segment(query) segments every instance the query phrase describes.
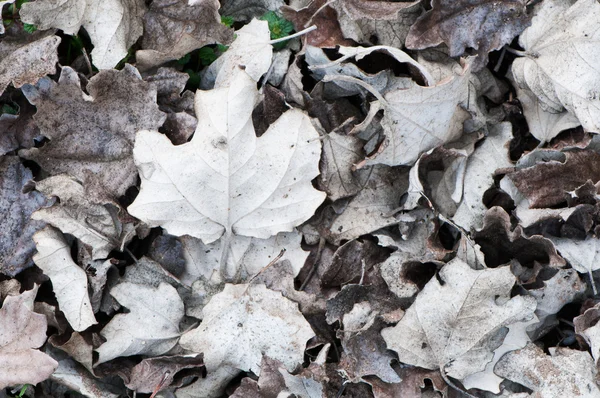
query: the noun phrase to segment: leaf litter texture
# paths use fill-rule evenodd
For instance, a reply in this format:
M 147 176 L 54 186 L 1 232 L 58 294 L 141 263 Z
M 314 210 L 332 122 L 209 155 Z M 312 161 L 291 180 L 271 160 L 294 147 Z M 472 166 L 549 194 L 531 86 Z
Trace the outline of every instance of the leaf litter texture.
M 113 396 L 170 389 L 177 397 L 297 395 L 375 397 L 450 395 L 458 388 L 483 397 L 484 391 L 522 397 L 517 382 L 543 396 L 595 396 L 597 345 L 594 327 L 569 326 L 573 313 L 584 313 L 593 294 L 597 235 L 595 156 L 597 149 L 595 118 L 597 72 L 587 67 L 595 52 L 596 3 L 543 1 L 535 6 L 516 1 L 438 1 L 418 19 L 422 4 L 357 0 L 345 2 L 290 1 L 283 10 L 299 30 L 316 23 L 318 30 L 274 53 L 267 22 L 250 20 L 284 5 L 281 1 L 218 2 L 211 0 L 187 2 L 79 1 L 49 2 L 42 0 L 23 6 L 23 22 L 48 6 L 37 18 L 39 33 L 26 37 L 19 23 L 10 23 L 0 41 L 10 47 L 0 63 L 0 82 L 5 82 L 0 129 L 10 126 L 0 202 L 9 208 L 10 238 L 1 240 L 9 252 L 17 247 L 15 274 L 24 286 L 45 283 L 34 308 L 46 317 L 53 337 L 44 351 L 59 363 L 55 374 L 36 373 L 30 384 L 50 377 L 34 389 L 59 397 L 67 388 L 94 396 Z M 65 34 L 88 33 L 95 48 L 90 60 L 101 72 L 90 71 L 74 62 L 54 78 L 58 40 L 52 27 L 60 21 Z M 231 42 L 230 48 L 200 73 L 202 92 L 183 91 L 188 76 L 176 59 L 207 44 Z M 34 119 L 45 139 L 15 129 L 29 118 L 18 97 L 23 93 L 39 110 Z M 486 68 L 488 52 L 508 44 L 526 28 L 532 15 L 534 21 L 519 38 L 523 50 L 508 50 L 489 57 L 499 64 Z M 16 279 L 0 282 L 3 311 L 20 290 Z M 137 51 L 135 62 L 145 79 L 130 65 L 111 69 L 128 52 Z M 261 98 L 277 93 L 277 109 L 255 108 Z M 527 352 L 529 341 L 543 346 L 551 355 Z M 559 363 L 558 377 L 546 377 L 549 360 Z M 220 23 L 219 13 L 234 20 L 236 31 Z M 508 81 L 515 89 L 511 98 L 500 87 Z M 53 225 L 32 236 L 43 224 L 37 218 Z M 425 28 L 432 38 L 414 35 Z M 230 383 L 247 371 L 239 386 Z M 547 336 L 562 336 L 556 345 Z M 169 66 L 156 72 L 148 67 Z

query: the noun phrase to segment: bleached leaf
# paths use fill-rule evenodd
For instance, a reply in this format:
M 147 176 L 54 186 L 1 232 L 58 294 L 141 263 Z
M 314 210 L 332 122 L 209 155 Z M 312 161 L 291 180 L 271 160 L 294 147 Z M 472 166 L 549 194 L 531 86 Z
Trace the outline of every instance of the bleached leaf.
M 263 285 L 227 284 L 222 292 L 214 296 L 204 310 L 204 319 L 199 327 L 183 335 L 179 344 L 187 350 L 204 353 L 204 359 L 208 373 L 222 367 L 233 367 L 243 371 L 250 371 L 260 376 L 260 365 L 263 355 L 279 360 L 290 371 L 303 362 L 305 344 L 314 334 L 311 328 L 298 309 L 297 304 L 283 297 L 280 293 L 269 290 Z
M 574 269 L 581 273 L 589 275 L 593 288 L 596 290 L 593 277 L 592 272 L 600 269 L 600 240 L 596 237 L 588 237 L 583 241 L 571 239 L 550 237 L 550 238 L 559 252 L 571 265 Z
M 506 354 L 494 368 L 495 373 L 510 380 L 521 384 L 534 391 L 534 396 L 541 398 L 571 397 L 576 398 L 595 398 L 600 396 L 600 389 L 595 381 L 597 370 L 589 353 L 561 347 L 550 349 L 550 355 L 546 355 L 543 350 L 530 342 L 525 348 Z
M 133 224 L 121 224 L 118 220 L 115 207 L 111 215 L 108 205 L 104 206 L 91 201 L 85 193 L 84 187 L 74 179 L 64 175 L 60 175 L 44 179 L 36 184 L 36 189 L 48 196 L 55 196 L 60 198 L 60 203 L 48 208 L 41 209 L 32 214 L 32 219 L 45 221 L 63 232 L 74 236 L 92 249 L 92 259 L 102 259 L 107 257 L 111 250 L 120 248 L 125 241 L 133 237 Z
M 144 0 L 40 0 L 40 1 L 24 3 L 19 13 L 24 22 L 35 25 L 41 30 L 54 28 L 63 30 L 66 34 L 75 35 L 82 26 L 89 35 L 94 47 L 91 53 L 92 62 L 99 69 L 111 69 L 122 59 L 127 55 L 127 51 L 137 40 L 143 32 L 142 17 L 146 9 Z
M 558 113 L 565 108 L 576 117 L 586 131 L 600 132 L 600 75 L 596 66 L 596 61 L 600 55 L 598 50 L 600 41 L 600 4 L 595 0 L 579 0 L 573 3 L 568 1 L 552 0 L 541 3 L 529 27 L 524 31 L 519 40 L 520 45 L 525 49 L 525 56 L 514 60 L 512 67 L 512 73 L 518 85 L 522 88 L 528 88 L 537 96 L 547 111 Z
M 266 21 L 253 20 L 235 32 L 236 38 L 229 47 L 227 51 L 223 54 L 207 68 L 202 76 L 201 88 L 206 89 L 212 88 L 227 87 L 233 84 L 236 77 L 239 73 L 238 70 L 241 65 L 249 76 L 256 82 L 267 72 L 271 64 L 273 55 L 273 49 L 272 45 L 268 43 L 270 39 L 270 32 Z
M 312 188 L 311 180 L 319 173 L 317 168 L 321 150 L 318 135 L 307 116 L 299 110 L 290 110 L 283 114 L 260 138 L 256 138 L 251 121 L 251 113 L 257 98 L 256 84 L 244 71 L 239 71 L 229 86 L 196 94 L 196 112 L 199 122 L 195 135 L 190 142 L 179 146 L 173 146 L 166 136 L 154 131 L 142 131 L 138 133 L 134 150 L 134 158 L 141 174 L 142 184 L 140 193 L 128 209 L 131 214 L 152 226 L 161 226 L 171 234 L 180 236 L 186 234 L 202 239 L 205 244 L 210 244 L 225 235 L 224 248 L 228 247 L 233 234 L 265 239 L 280 232 L 287 231 L 309 218 L 324 199 L 325 194 Z
M 467 63 L 463 68 L 461 72 L 432 86 L 426 87 L 418 85 L 411 80 L 407 82 L 407 87 L 385 92 L 384 116 L 381 122 L 385 134 L 385 138 L 377 153 L 368 159 L 367 164 L 384 164 L 392 166 L 403 165 L 412 165 L 421 154 L 433 148 L 456 139 L 463 133 L 463 122 L 470 116 L 463 108 L 468 98 L 468 89 L 470 69 Z
M 34 313 L 27 306 L 23 299 L 27 292 L 17 296 L 8 296 L 4 301 L 0 313 L 0 369 L 0 389 L 21 384 L 36 384 L 46 379 L 51 375 L 58 365 L 54 359 L 36 349 L 43 345 L 46 340 L 47 321 L 44 315 Z
M 226 275 L 237 276 L 236 280 L 245 281 L 259 272 L 279 254 L 281 250 L 285 249 L 284 259 L 290 260 L 294 276 L 298 274 L 303 266 L 309 253 L 301 249 L 302 235 L 294 231 L 287 233 L 281 233 L 267 239 L 262 239 L 238 236 L 232 240 L 228 250 L 226 270 Z M 220 266 L 223 242 L 220 240 L 206 245 L 200 240 L 186 235 L 180 238 L 183 244 L 186 267 L 184 273 L 180 276 L 181 282 L 189 286 L 201 276 L 212 283 L 224 282 L 220 273 Z
M 58 60 L 57 49 L 61 41 L 60 37 L 52 35 L 38 34 L 33 36 L 19 37 L 13 37 L 9 36 L 0 41 L 0 94 L 2 94 L 8 85 L 12 83 L 14 87 L 18 88 L 26 84 L 35 84 L 39 79 L 47 74 L 51 74 L 55 73 Z
M 100 333 L 107 341 L 95 350 L 99 353 L 98 364 L 111 360 L 120 356 L 141 355 L 160 355 L 174 347 L 180 337 L 179 324 L 184 315 L 184 305 L 175 288 L 165 283 L 161 283 L 158 288 L 154 288 L 126 282 L 119 284 L 111 289 L 110 293 L 120 304 L 129 309 L 130 313 L 118 314 L 104 327 Z
M 37 254 L 33 256 L 34 262 L 50 277 L 56 298 L 62 311 L 70 324 L 75 331 L 82 331 L 95 324 L 96 320 L 93 312 L 88 293 L 86 272 L 71 259 L 70 249 L 61 233 L 54 228 L 48 226 L 34 235 L 32 239 L 36 242 Z
M 520 296 L 510 298 L 510 292 L 516 280 L 508 267 L 476 271 L 460 260 L 455 259 L 443 267 L 437 278 L 432 278 L 417 296 L 416 300 L 396 326 L 382 330 L 382 334 L 389 348 L 397 352 L 401 362 L 429 369 L 438 369 L 448 376 L 460 379 L 484 369 L 493 356 L 492 351 L 500 346 L 506 334 L 505 326 L 531 318 L 535 309 L 535 301 L 532 297 Z M 496 297 L 505 302 L 501 306 Z

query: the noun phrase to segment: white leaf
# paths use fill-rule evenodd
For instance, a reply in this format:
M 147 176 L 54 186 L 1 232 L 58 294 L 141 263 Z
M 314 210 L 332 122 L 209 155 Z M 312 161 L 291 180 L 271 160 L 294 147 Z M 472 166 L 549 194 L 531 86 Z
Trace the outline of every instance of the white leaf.
M 293 371 L 295 367 L 302 364 L 307 340 L 314 336 L 312 329 L 299 311 L 297 304 L 285 298 L 278 292 L 271 291 L 263 285 L 227 284 L 222 292 L 214 296 L 204 310 L 204 319 L 199 327 L 183 335 L 180 341 L 182 347 L 191 351 L 204 353 L 204 358 L 207 370 L 210 373 L 221 367 L 232 367 L 260 375 L 260 366 L 263 355 L 281 361 L 289 371 Z
M 442 268 L 438 276 L 431 279 L 417 296 L 415 301 L 398 324 L 394 327 L 383 329 L 382 334 L 389 348 L 397 352 L 401 362 L 429 369 L 439 369 L 446 375 L 460 379 L 484 369 L 493 356 L 492 351 L 498 347 L 505 337 L 504 326 L 530 318 L 535 310 L 535 301 L 532 297 L 520 296 L 510 298 L 510 293 L 516 279 L 508 267 L 475 271 L 459 259 L 455 259 Z M 505 303 L 498 305 L 497 297 Z
M 55 28 L 63 30 L 67 34 L 76 35 L 82 25 L 86 30 L 94 46 L 91 55 L 93 64 L 99 69 L 111 69 L 122 59 L 127 55 L 127 51 L 137 40 L 143 32 L 142 17 L 145 11 L 145 6 L 143 0 L 41 0 L 36 2 L 24 3 L 20 11 L 20 15 L 23 22 L 33 24 L 41 30 Z
M 167 137 L 155 131 L 138 131 L 134 152 L 134 157 L 142 179 L 141 191 L 132 205 L 128 207 L 129 213 L 152 226 L 161 226 L 171 234 L 179 236 L 186 234 L 202 239 L 205 244 L 212 243 L 225 234 L 226 248 L 233 234 L 265 239 L 280 232 L 289 231 L 310 217 L 325 198 L 325 194 L 312 188 L 311 180 L 318 175 L 318 165 L 321 149 L 318 134 L 305 114 L 298 110 L 287 110 L 259 139 L 255 135 L 250 116 L 257 98 L 256 82 L 239 70 L 231 86 L 204 92 L 199 91 L 196 96 L 196 114 L 199 120 L 197 129 L 191 141 L 179 146 L 173 146 Z
M 104 327 L 100 333 L 107 341 L 95 350 L 100 354 L 97 364 L 105 362 L 120 356 L 141 355 L 161 355 L 173 348 L 180 337 L 179 324 L 184 315 L 184 305 L 175 288 L 165 283 L 161 283 L 158 288 L 130 283 L 121 283 L 111 289 L 110 293 L 120 304 L 129 309 L 130 313 L 118 314 Z
M 57 301 L 68 322 L 75 331 L 82 331 L 97 323 L 93 311 L 89 298 L 86 272 L 71 259 L 70 249 L 61 233 L 54 228 L 48 226 L 34 235 L 32 239 L 36 242 L 37 254 L 33 256 L 34 262 L 50 277 Z
M 560 238 L 550 237 L 553 243 L 562 256 L 568 261 L 574 269 L 581 273 L 587 273 L 590 278 L 594 292 L 597 290 L 593 279 L 592 272 L 600 269 L 600 239 L 588 236 L 585 240 L 582 241 L 564 238 Z
M 518 85 L 522 88 L 528 88 L 538 97 L 547 111 L 560 112 L 565 108 L 577 118 L 586 131 L 600 132 L 600 74 L 597 67 L 597 61 L 600 56 L 600 4 L 595 0 L 579 0 L 575 3 L 559 0 L 543 1 L 538 9 L 530 27 L 524 31 L 519 40 L 526 53 L 525 57 L 517 58 L 512 64 L 512 72 Z

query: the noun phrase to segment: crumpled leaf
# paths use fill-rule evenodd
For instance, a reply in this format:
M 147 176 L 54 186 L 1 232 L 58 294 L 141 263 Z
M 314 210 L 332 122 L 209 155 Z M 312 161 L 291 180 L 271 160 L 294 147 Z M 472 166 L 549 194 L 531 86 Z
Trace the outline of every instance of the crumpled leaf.
M 566 109 L 578 119 L 585 131 L 600 132 L 600 75 L 594 65 L 598 55 L 598 43 L 600 39 L 600 5 L 594 0 L 581 0 L 570 2 L 552 0 L 543 2 L 536 11 L 531 27 L 525 30 L 518 41 L 525 50 L 525 56 L 515 59 L 512 65 L 512 73 L 518 85 L 522 88 L 528 88 L 537 96 L 546 110 L 557 114 Z
M 0 311 L 0 366 L 2 370 L 0 377 L 0 389 L 21 384 L 36 384 L 46 379 L 51 375 L 58 365 L 54 359 L 36 349 L 43 345 L 46 340 L 47 321 L 44 315 L 34 313 L 27 305 L 25 299 L 28 294 L 26 292 L 18 296 L 7 296 Z
M 239 72 L 240 64 L 246 72 L 256 83 L 263 74 L 267 72 L 271 64 L 273 56 L 273 46 L 269 44 L 270 38 L 270 33 L 267 21 L 252 20 L 249 24 L 245 25 L 235 32 L 236 38 L 231 44 L 226 52 L 204 70 L 202 75 L 201 88 L 206 89 L 216 88 L 230 86 Z
M 582 397 L 591 398 L 600 396 L 600 389 L 595 381 L 597 370 L 589 353 L 561 347 L 550 349 L 551 356 L 547 355 L 533 343 L 529 343 L 525 348 L 507 353 L 494 368 L 496 374 L 523 385 L 534 391 L 535 396 L 540 398 L 573 397 Z
M 196 1 L 191 4 L 186 0 L 173 1 L 169 0 L 158 0 L 151 3 L 148 10 L 144 15 L 144 35 L 142 41 L 142 50 L 136 51 L 136 59 L 139 68 L 145 70 L 171 60 L 178 59 L 190 52 L 206 45 L 218 43 L 227 44 L 232 38 L 232 31 L 221 23 L 218 11 L 219 7 L 219 0 L 204 0 Z
M 129 309 L 128 313 L 115 315 L 111 321 L 104 327 L 100 333 L 107 341 L 96 349 L 99 355 L 98 364 L 111 360 L 120 356 L 141 355 L 159 355 L 165 353 L 175 346 L 180 336 L 179 323 L 184 315 L 184 305 L 175 288 L 163 282 L 156 288 L 126 282 L 119 284 L 111 289 L 110 293 L 120 304 Z
M 260 364 L 264 355 L 280 361 L 290 371 L 303 362 L 305 344 L 314 334 L 311 328 L 298 309 L 297 304 L 283 297 L 280 293 L 269 290 L 263 285 L 227 284 L 222 292 L 214 296 L 204 310 L 204 319 L 199 327 L 183 335 L 179 344 L 187 350 L 204 353 L 204 358 L 208 374 L 218 369 L 233 368 L 243 371 L 250 371 L 260 376 L 261 368 Z
M 20 13 L 22 21 L 34 25 L 41 30 L 52 28 L 61 29 L 65 34 L 75 35 L 82 26 L 89 35 L 94 47 L 91 53 L 92 62 L 99 69 L 110 69 L 117 65 L 119 61 L 125 57 L 129 49 L 143 33 L 142 18 L 146 9 L 144 0 L 64 0 L 60 1 L 48 0 L 40 0 L 35 2 L 28 2 L 23 4 Z
M 60 37 L 43 33 L 40 33 L 28 36 L 13 36 L 8 35 L 0 41 L 0 96 L 11 82 L 17 89 L 25 84 L 35 84 L 42 77 L 48 74 L 54 74 L 56 70 L 56 64 L 58 61 L 57 49 L 61 41 Z
M 429 369 L 439 369 L 443 374 L 460 379 L 484 369 L 485 365 L 492 359 L 492 351 L 501 344 L 507 332 L 504 327 L 516 322 L 531 318 L 535 309 L 535 301 L 532 297 L 520 296 L 510 298 L 510 294 L 515 278 L 508 267 L 475 271 L 459 259 L 455 259 L 443 267 L 438 276 L 427 283 L 405 315 L 395 327 L 383 329 L 382 334 L 388 347 L 398 353 L 401 362 Z M 502 298 L 503 305 L 496 301 L 496 297 Z
M 591 308 L 589 308 L 582 314 L 574 318 L 573 322 L 575 327 L 575 332 L 584 338 L 586 342 L 590 347 L 592 356 L 597 364 L 600 357 L 600 327 L 598 323 L 600 316 L 598 305 L 596 305 Z
M 239 71 L 229 87 L 196 93 L 196 112 L 200 122 L 191 142 L 174 147 L 165 136 L 157 132 L 143 131 L 138 133 L 134 153 L 135 160 L 141 173 L 142 183 L 140 194 L 128 209 L 129 213 L 152 226 L 162 226 L 171 234 L 179 236 L 186 234 L 200 238 L 207 245 L 224 236 L 223 250 L 227 249 L 232 238 L 237 234 L 265 239 L 282 231 L 288 231 L 311 216 L 324 199 L 325 194 L 312 188 L 311 181 L 318 173 L 317 166 L 320 155 L 320 143 L 316 139 L 318 135 L 307 116 L 298 110 L 289 110 L 260 137 L 256 139 L 250 119 L 252 110 L 257 98 L 256 84 L 244 71 Z M 222 255 L 220 263 L 224 268 L 224 259 Z M 180 173 L 185 169 L 190 173 Z
M 122 71 L 111 70 L 103 71 L 91 78 L 87 87 L 88 95 L 81 91 L 79 78 L 73 69 L 64 66 L 58 84 L 47 78 L 41 79 L 35 87 L 29 86 L 24 91 L 28 99 L 38 110 L 34 118 L 40 127 L 41 133 L 50 139 L 43 147 L 19 151 L 21 156 L 34 160 L 52 175 L 65 173 L 82 182 L 92 201 L 105 202 L 123 195 L 128 187 L 136 183 L 137 171 L 131 155 L 136 131 L 144 129 L 157 129 L 164 122 L 164 114 L 158 110 L 156 103 L 156 91 L 143 81 L 134 66 L 126 65 Z
M 202 376 L 204 366 L 202 354 L 191 354 L 187 355 L 167 356 L 160 357 L 148 358 L 143 360 L 132 369 L 129 382 L 125 385 L 130 389 L 142 393 L 152 393 L 159 384 L 163 388 L 171 386 L 178 372 L 185 369 L 189 369 L 187 376 L 197 375 Z
M 473 65 L 473 70 L 478 71 L 486 65 L 489 51 L 500 49 L 503 45 L 508 44 L 528 26 L 530 18 L 526 11 L 526 0 L 511 0 L 499 2 L 492 0 L 465 0 L 461 1 L 447 0 L 433 0 L 432 9 L 420 17 L 411 28 L 406 39 L 406 46 L 410 49 L 423 49 L 445 43 L 449 48 L 451 57 L 463 55 L 467 48 L 474 48 L 478 53 Z
M 0 220 L 0 229 L 2 233 L 2 239 L 0 239 L 0 272 L 6 275 L 13 276 L 34 264 L 31 258 L 34 252 L 35 246 L 31 238 L 36 231 L 44 227 L 45 223 L 29 219 L 31 214 L 46 204 L 44 197 L 39 193 L 34 191 L 26 193 L 22 191 L 25 184 L 32 179 L 31 171 L 23 166 L 17 156 L 0 156 L 0 212 L 3 216 Z
M 131 223 L 123 224 L 118 219 L 117 209 L 113 206 L 108 204 L 103 206 L 90 201 L 85 193 L 82 185 L 70 177 L 63 175 L 46 178 L 36 184 L 36 189 L 48 197 L 55 196 L 60 198 L 60 203 L 48 208 L 38 210 L 31 217 L 35 220 L 41 220 L 54 226 L 63 232 L 74 236 L 85 244 L 91 247 L 93 260 L 106 258 L 112 249 L 121 249 L 123 244 L 133 237 L 134 231 Z
M 529 201 L 530 207 L 539 208 L 555 206 L 567 201 L 570 193 L 590 180 L 594 183 L 600 181 L 600 154 L 595 151 L 587 150 L 565 152 L 566 160 L 562 161 L 551 160 L 547 161 L 541 161 L 531 167 L 522 168 L 507 175 L 517 188 Z
M 70 249 L 61 233 L 54 228 L 47 226 L 32 237 L 36 244 L 37 253 L 33 257 L 35 263 L 50 277 L 57 301 L 68 322 L 75 331 L 82 331 L 97 323 L 93 312 L 88 293 L 86 272 L 73 261 L 70 254 Z
M 421 154 L 433 148 L 456 139 L 463 133 L 463 123 L 469 116 L 468 112 L 462 108 L 467 105 L 470 68 L 466 63 L 462 70 L 450 78 L 444 79 L 433 86 L 425 87 L 407 79 L 405 87 L 387 91 L 383 97 L 385 102 L 380 101 L 385 111 L 381 123 L 384 130 L 385 138 L 376 153 L 368 158 L 367 164 L 384 164 L 392 166 L 403 165 L 412 165 Z

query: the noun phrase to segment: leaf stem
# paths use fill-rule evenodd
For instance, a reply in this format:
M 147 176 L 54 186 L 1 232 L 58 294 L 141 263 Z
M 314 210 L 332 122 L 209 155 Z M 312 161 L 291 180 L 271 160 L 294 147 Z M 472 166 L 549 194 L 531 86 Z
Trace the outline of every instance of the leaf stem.
M 268 41 L 267 43 L 272 45 L 281 42 L 286 41 L 291 39 L 308 33 L 318 28 L 314 25 L 311 26 L 301 31 L 288 36 Z
M 527 52 L 519 50 L 514 49 L 506 45 L 502 48 L 504 49 L 508 52 L 518 56 L 524 57 L 528 55 Z

